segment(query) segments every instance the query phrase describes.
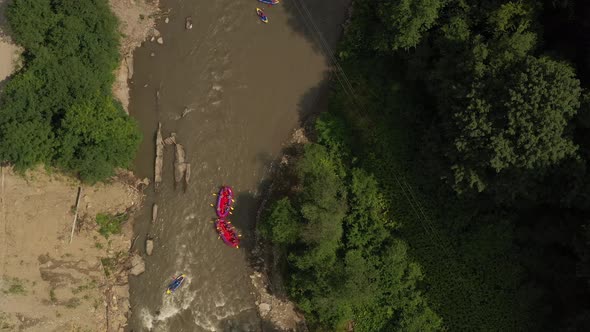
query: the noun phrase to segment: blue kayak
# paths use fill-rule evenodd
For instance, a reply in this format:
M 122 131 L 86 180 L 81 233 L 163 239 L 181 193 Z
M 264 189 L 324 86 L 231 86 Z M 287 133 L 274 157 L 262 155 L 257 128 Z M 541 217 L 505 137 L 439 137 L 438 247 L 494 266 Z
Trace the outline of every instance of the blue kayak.
M 263 3 L 266 4 L 271 5 L 275 5 L 279 3 L 279 0 L 258 0 L 258 1 Z
M 268 18 L 260 8 L 256 8 L 256 11 L 258 16 L 262 22 L 267 23 L 268 23 Z
M 180 287 L 184 281 L 186 277 L 186 275 L 184 274 L 179 275 L 181 276 L 176 277 L 172 283 L 170 283 L 166 291 L 166 294 L 170 294 Z

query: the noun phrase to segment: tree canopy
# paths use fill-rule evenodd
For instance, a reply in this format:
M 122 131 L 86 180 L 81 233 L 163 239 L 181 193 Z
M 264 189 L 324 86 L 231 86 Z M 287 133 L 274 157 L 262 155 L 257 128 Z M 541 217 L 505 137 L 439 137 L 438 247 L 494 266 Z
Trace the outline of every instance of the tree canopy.
M 14 40 L 25 48 L 23 68 L 7 83 L 0 100 L 0 159 L 12 163 L 17 169 L 24 170 L 41 163 L 58 167 L 66 172 L 78 175 L 84 180 L 94 182 L 111 176 L 115 167 L 129 167 L 140 140 L 140 134 L 134 121 L 125 114 L 120 104 L 113 98 L 111 90 L 119 60 L 119 37 L 116 18 L 110 10 L 107 1 L 81 0 L 15 0 L 8 6 L 7 17 L 14 35 Z

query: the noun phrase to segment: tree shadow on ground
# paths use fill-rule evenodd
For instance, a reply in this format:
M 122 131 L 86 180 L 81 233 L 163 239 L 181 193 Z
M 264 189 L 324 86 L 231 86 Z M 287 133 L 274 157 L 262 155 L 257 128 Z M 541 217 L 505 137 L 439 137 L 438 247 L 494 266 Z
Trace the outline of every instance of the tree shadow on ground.
M 327 0 L 323 1 L 311 0 L 285 0 L 278 5 L 283 6 L 288 16 L 287 22 L 293 31 L 302 35 L 311 42 L 316 52 L 326 52 L 334 49 L 342 31 L 341 27 L 345 20 L 348 14 L 348 9 L 352 0 Z

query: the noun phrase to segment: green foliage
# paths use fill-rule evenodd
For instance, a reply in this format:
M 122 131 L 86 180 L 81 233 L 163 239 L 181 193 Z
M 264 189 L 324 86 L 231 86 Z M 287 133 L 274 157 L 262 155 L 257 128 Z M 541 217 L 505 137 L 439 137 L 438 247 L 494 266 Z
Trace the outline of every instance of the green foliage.
M 575 155 L 576 148 L 566 131 L 569 120 L 574 116 L 579 106 L 580 86 L 571 67 L 566 64 L 546 58 L 529 57 L 521 65 L 514 67 L 499 82 L 490 82 L 480 88 L 476 88 L 470 96 L 469 106 L 464 110 L 459 110 L 453 115 L 458 133 L 453 133 L 454 138 L 455 160 L 453 167 L 456 186 L 460 192 L 466 188 L 474 188 L 481 192 L 491 182 L 500 180 L 501 173 L 512 170 L 534 170 L 539 173 L 567 158 Z M 501 89 L 494 87 L 502 85 Z
M 439 15 L 439 11 L 444 4 L 444 0 L 402 0 L 398 1 L 385 1 L 377 3 L 377 18 L 381 24 L 382 29 L 376 33 L 374 44 L 375 49 L 381 51 L 393 51 L 399 49 L 408 49 L 417 45 L 425 32 L 432 27 Z
M 407 245 L 394 235 L 396 224 L 389 220 L 385 200 L 374 177 L 362 169 L 353 167 L 346 161 L 351 149 L 347 142 L 350 132 L 343 118 L 330 114 L 324 114 L 316 123 L 319 144 L 312 143 L 306 146 L 303 155 L 295 166 L 301 187 L 290 199 L 285 197 L 275 202 L 263 224 L 259 226 L 265 237 L 282 246 L 289 262 L 289 293 L 307 315 L 307 319 L 320 328 L 336 329 L 353 320 L 357 331 L 438 331 L 441 326 L 441 320 L 428 306 L 418 287 L 423 275 L 418 265 L 411 262 L 407 252 Z
M 113 234 L 119 234 L 121 231 L 121 224 L 128 220 L 128 215 L 126 214 L 113 215 L 100 213 L 96 215 L 96 222 L 99 226 L 99 233 L 103 235 L 106 238 Z
M 130 167 L 136 149 L 141 139 L 136 123 L 124 113 L 122 109 L 109 98 L 92 104 L 75 105 L 67 111 L 61 125 L 60 136 L 64 142 L 58 150 L 58 164 L 66 169 L 75 170 L 85 181 L 94 182 L 106 178 L 111 175 L 115 167 Z
M 270 214 L 264 219 L 263 223 L 260 227 L 261 234 L 267 239 L 271 240 L 275 243 L 284 245 L 293 243 L 297 240 L 299 233 L 298 217 L 289 199 L 286 197 L 274 203 L 270 210 Z
M 119 58 L 118 50 L 119 38 L 116 19 L 109 9 L 107 1 L 83 0 L 64 0 L 48 1 L 16 0 L 8 6 L 7 15 L 16 42 L 25 48 L 25 65 L 6 86 L 0 101 L 0 160 L 11 162 L 18 169 L 23 170 L 42 163 L 60 167 L 65 171 L 78 175 L 90 183 L 107 178 L 116 167 L 128 167 L 139 144 L 140 136 L 135 123 L 122 112 L 121 106 L 112 99 L 111 88 Z

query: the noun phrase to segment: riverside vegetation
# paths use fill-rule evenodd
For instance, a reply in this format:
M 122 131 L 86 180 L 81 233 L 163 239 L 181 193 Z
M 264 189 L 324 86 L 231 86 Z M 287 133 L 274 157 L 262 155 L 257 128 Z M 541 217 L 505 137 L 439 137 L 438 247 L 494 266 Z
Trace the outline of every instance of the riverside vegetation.
M 590 4 L 580 1 L 420 0 L 381 1 L 354 0 L 351 20 L 338 50 L 339 61 L 352 88 L 334 84 L 329 109 L 315 122 L 315 142 L 308 144 L 282 180 L 291 184 L 278 191 L 259 226 L 262 235 L 281 249 L 289 294 L 298 304 L 315 330 L 343 330 L 353 322 L 355 331 L 577 331 L 590 329 L 589 272 L 590 234 L 587 217 L 590 213 L 590 94 L 588 88 L 590 70 L 589 25 L 584 21 L 590 14 Z
M 92 183 L 110 177 L 116 167 L 129 167 L 141 138 L 136 122 L 126 115 L 120 103 L 114 99 L 111 90 L 114 79 L 114 71 L 119 63 L 119 36 L 116 19 L 110 10 L 106 0 L 15 0 L 7 7 L 7 17 L 15 42 L 24 47 L 23 59 L 25 64 L 7 83 L 0 97 L 0 160 L 13 164 L 17 170 L 25 170 L 40 164 L 56 167 L 66 173 L 78 176 L 84 181 Z

